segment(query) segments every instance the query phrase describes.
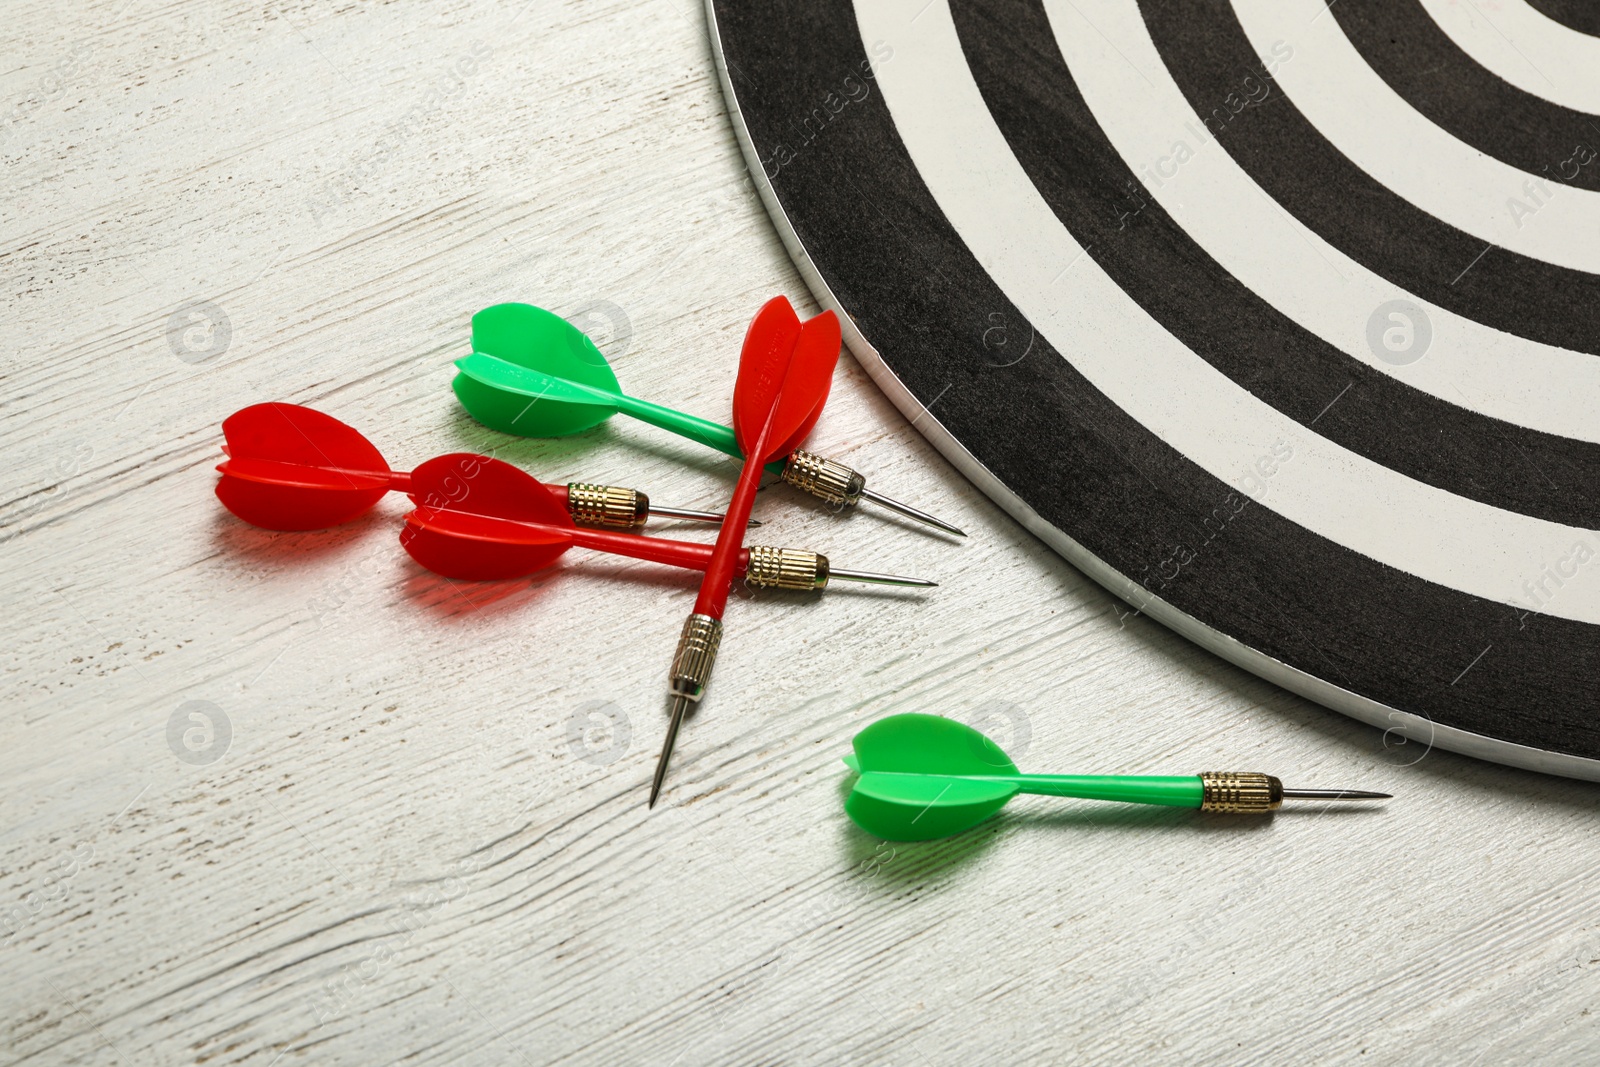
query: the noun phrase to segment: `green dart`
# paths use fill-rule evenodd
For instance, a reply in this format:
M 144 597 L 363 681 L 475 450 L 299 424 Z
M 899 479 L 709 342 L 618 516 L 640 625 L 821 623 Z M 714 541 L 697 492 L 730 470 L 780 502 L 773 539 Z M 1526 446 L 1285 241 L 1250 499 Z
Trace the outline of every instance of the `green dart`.
M 842 759 L 859 776 L 844 806 L 854 823 L 879 838 L 896 841 L 930 840 L 960 833 L 987 819 L 1018 793 L 1191 808 L 1210 812 L 1264 814 L 1277 810 L 1284 798 L 1331 800 L 1388 800 L 1389 794 L 1353 790 L 1285 789 L 1277 777 L 1253 772 L 1208 772 L 1185 776 L 1024 775 L 993 741 L 969 726 L 947 718 L 915 713 L 890 716 L 863 729 L 854 739 L 854 753 Z
M 624 394 L 612 369 L 591 338 L 554 313 L 527 304 L 507 303 L 486 308 L 472 317 L 473 354 L 455 362 L 459 372 L 453 383 L 454 392 L 471 415 L 486 426 L 510 434 L 535 437 L 563 436 L 589 429 L 619 412 L 741 459 L 734 429 Z M 767 466 L 769 472 L 837 507 L 853 506 L 864 499 L 947 533 L 963 537 L 965 532 L 928 514 L 866 488 L 865 477 L 847 466 L 803 450 L 796 450 Z

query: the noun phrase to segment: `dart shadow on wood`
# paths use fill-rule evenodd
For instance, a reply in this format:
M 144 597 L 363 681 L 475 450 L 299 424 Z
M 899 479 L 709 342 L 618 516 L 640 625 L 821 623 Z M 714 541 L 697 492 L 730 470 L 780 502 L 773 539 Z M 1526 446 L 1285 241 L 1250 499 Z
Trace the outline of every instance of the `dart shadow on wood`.
M 1274 819 L 1288 819 L 1299 820 L 1323 817 L 1358 818 L 1375 818 L 1383 816 L 1386 808 L 1395 802 L 1391 800 L 1382 805 L 1360 805 L 1329 803 L 1301 802 L 1292 806 L 1288 805 L 1260 821 L 1269 822 Z M 1390 810 L 1389 814 L 1392 818 L 1394 813 Z
M 603 560 L 562 562 L 549 570 L 518 578 L 499 580 L 467 580 L 447 578 L 433 573 L 410 561 L 406 562 L 407 575 L 402 584 L 402 592 L 408 601 L 442 619 L 488 611 L 493 613 L 533 611 L 532 605 L 560 582 L 599 579 L 628 586 L 692 592 L 698 576 L 692 572 L 638 563 L 609 563 Z
M 1132 830 L 1171 833 L 1200 834 L 1259 832 L 1270 827 L 1273 819 L 1282 815 L 1283 811 L 1264 816 L 1254 815 L 1246 816 L 1204 813 L 1192 809 L 1136 805 L 1102 804 L 1085 801 L 1069 807 L 1008 808 L 997 815 L 994 821 L 999 825 L 1018 831 L 1079 835 L 1085 832 L 1125 831 Z
M 328 529 L 305 532 L 284 532 L 268 530 L 253 526 L 223 510 L 214 513 L 211 528 L 211 542 L 222 556 L 237 555 L 265 563 L 290 567 L 350 553 L 356 546 L 382 536 L 384 528 L 393 529 L 393 517 L 380 514 L 380 508 L 362 514 L 351 521 Z
M 804 591 L 750 587 L 742 579 L 735 582 L 735 596 L 753 602 L 808 604 L 816 602 L 824 598 L 833 599 L 846 595 L 853 597 L 882 598 L 894 600 L 924 599 L 934 591 L 924 587 L 901 587 L 835 580 L 831 580 L 825 590 Z
M 493 614 L 522 610 L 531 602 L 537 600 L 551 582 L 558 578 L 556 574 L 543 574 L 532 577 L 492 581 L 466 581 L 447 578 L 428 571 L 408 561 L 405 568 L 408 573 L 401 584 L 402 595 L 410 604 L 441 620 L 487 612 Z
M 958 872 L 970 865 L 1003 838 L 1027 834 L 1050 838 L 1050 843 L 1066 849 L 1084 842 L 1086 833 L 1148 834 L 1153 832 L 1195 834 L 1259 832 L 1271 826 L 1271 818 L 1244 818 L 1204 815 L 1190 810 L 1123 805 L 1086 805 L 1060 811 L 1003 811 L 971 829 L 944 839 L 920 842 L 885 842 L 846 821 L 842 830 L 842 850 L 853 868 L 870 869 L 897 891 L 921 885 L 932 875 Z M 848 781 L 841 789 L 840 804 L 849 792 Z
M 960 871 L 986 852 L 995 839 L 998 821 L 993 819 L 960 834 L 938 840 L 922 842 L 886 842 L 862 829 L 841 815 L 839 820 L 840 848 L 850 869 L 869 872 L 897 891 L 924 882 L 931 874 Z M 838 809 L 841 813 L 857 776 L 845 771 L 836 784 Z
M 831 506 L 802 491 L 772 478 L 764 490 L 779 486 L 785 497 L 804 507 L 808 505 L 832 515 L 835 521 L 843 524 L 858 523 L 883 525 L 894 529 L 927 537 L 938 543 L 960 545 L 966 543 L 967 539 L 918 521 L 889 509 L 864 503 L 857 506 Z M 840 529 L 848 531 L 848 525 L 841 525 Z
M 698 587 L 700 572 L 619 557 L 597 555 L 563 564 L 561 569 L 569 572 L 574 580 L 582 578 L 598 578 L 620 585 L 665 590 L 680 590 L 690 594 Z

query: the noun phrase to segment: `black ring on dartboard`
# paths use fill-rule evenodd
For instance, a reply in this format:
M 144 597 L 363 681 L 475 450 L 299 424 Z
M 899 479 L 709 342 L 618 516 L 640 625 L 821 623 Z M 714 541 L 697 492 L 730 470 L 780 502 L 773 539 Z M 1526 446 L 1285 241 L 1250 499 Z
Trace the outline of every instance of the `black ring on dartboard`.
M 781 235 L 819 300 L 841 312 L 852 349 L 890 397 L 965 474 L 1078 567 L 1148 613 L 1236 663 L 1349 715 L 1460 751 L 1548 772 L 1600 779 L 1600 702 L 1591 681 L 1600 665 L 1600 627 L 1515 609 L 1437 585 L 1378 563 L 1253 503 L 1179 453 L 1101 394 L 1033 329 L 974 259 L 919 178 L 878 89 L 851 100 L 849 118 L 808 134 L 805 120 L 823 89 L 870 71 L 851 7 L 839 0 L 707 0 L 713 38 L 736 132 Z M 996 319 L 1036 337 L 1031 355 L 1008 365 L 984 349 L 981 333 Z M 1203 546 L 1204 562 L 1163 585 L 1148 576 L 1178 541 Z M 1213 521 L 1218 508 L 1238 509 L 1220 532 Z M 800 147 L 779 161 L 775 148 L 790 142 Z
M 1600 38 L 1600 7 L 1591 0 L 1525 0 L 1530 6 L 1548 18 L 1575 31 Z
M 1404 200 L 1360 169 L 1328 142 L 1281 91 L 1270 107 L 1249 108 L 1228 124 L 1216 140 L 1279 205 L 1327 242 L 1368 269 L 1429 302 L 1506 333 L 1586 353 L 1600 353 L 1600 277 L 1511 252 L 1463 232 Z M 1183 4 L 1146 2 L 1139 8 L 1163 61 L 1190 103 L 1202 115 L 1236 88 L 1241 73 L 1259 69 L 1259 60 L 1227 0 L 1196 0 Z
M 1439 128 L 1486 155 L 1546 181 L 1591 191 L 1600 190 L 1600 121 L 1594 116 L 1542 99 L 1503 80 L 1468 56 L 1415 0 L 1341 0 L 1328 9 L 1364 60 L 1406 103 Z
M 1600 528 L 1600 445 L 1511 425 L 1435 397 L 1359 361 L 1294 322 L 1229 274 L 1147 193 L 1138 212 L 1122 216 L 1112 209 L 1139 180 L 1095 120 L 1062 57 L 1045 11 L 1036 0 L 984 0 L 954 4 L 952 12 L 970 68 L 993 118 L 1034 186 L 1081 246 L 1143 309 L 1191 350 L 1242 387 L 1316 433 L 1411 478 L 1499 508 L 1582 528 Z

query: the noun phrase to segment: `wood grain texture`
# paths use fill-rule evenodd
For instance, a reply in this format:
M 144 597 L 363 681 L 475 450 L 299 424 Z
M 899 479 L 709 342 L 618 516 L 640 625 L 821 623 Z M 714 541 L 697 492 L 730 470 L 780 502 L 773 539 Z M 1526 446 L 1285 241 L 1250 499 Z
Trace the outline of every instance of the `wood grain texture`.
M 464 418 L 446 385 L 475 308 L 521 298 L 573 315 L 601 300 L 630 323 L 610 345 L 625 387 L 709 415 L 728 409 L 739 337 L 761 299 L 780 291 L 814 311 L 751 190 L 727 124 L 697 5 L 686 2 L 351 4 L 117 2 L 77 10 L 30 2 L 7 11 L 3 89 L 5 416 L 0 422 L 0 554 L 7 580 L 0 681 L 0 1062 L 97 1064 L 1246 1062 L 1572 1062 L 1594 1057 L 1600 934 L 1593 789 L 1404 746 L 1235 671 L 1121 607 L 974 494 L 846 361 L 813 443 L 973 533 L 960 547 L 863 513 L 837 519 L 780 486 L 759 500 L 772 540 L 824 550 L 839 564 L 938 577 L 935 595 L 762 596 L 732 604 L 715 689 L 681 738 L 664 810 L 643 807 L 665 709 L 661 683 L 694 580 L 590 556 L 535 581 L 455 586 L 417 570 L 394 543 L 400 500 L 333 534 L 269 535 L 233 521 L 211 497 L 221 418 L 249 402 L 312 404 L 365 430 L 398 466 L 452 449 L 492 449 L 546 477 L 621 480 L 683 506 L 718 506 L 732 479 L 729 463 L 627 422 L 564 442 L 506 441 Z M 1257 766 L 1295 783 L 1367 785 L 1400 795 L 1384 813 L 1286 813 L 1261 825 L 1031 799 L 962 839 L 910 847 L 880 846 L 842 818 L 842 752 L 861 725 L 901 709 L 985 720 L 1026 770 L 1175 772 Z M 191 734 L 195 700 L 230 736 Z

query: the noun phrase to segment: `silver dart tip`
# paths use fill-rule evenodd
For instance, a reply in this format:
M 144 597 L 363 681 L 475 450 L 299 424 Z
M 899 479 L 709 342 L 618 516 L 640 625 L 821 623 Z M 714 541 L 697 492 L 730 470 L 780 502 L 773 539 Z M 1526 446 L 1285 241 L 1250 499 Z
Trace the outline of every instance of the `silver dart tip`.
M 1283 788 L 1282 795 L 1287 798 L 1339 800 L 1385 800 L 1393 798 L 1391 794 L 1377 792 L 1356 790 L 1320 789 L 1295 789 Z
M 690 702 L 686 696 L 673 695 L 669 726 L 654 774 L 647 807 L 653 809 L 659 796 L 675 745 L 676 738 Z
M 843 580 L 869 584 L 906 587 L 938 587 L 938 582 L 918 578 L 834 568 L 830 568 L 828 574 L 829 580 Z
M 910 506 L 866 488 L 860 490 L 859 498 L 868 500 L 897 513 L 954 536 L 965 538 L 966 534 L 963 530 Z

